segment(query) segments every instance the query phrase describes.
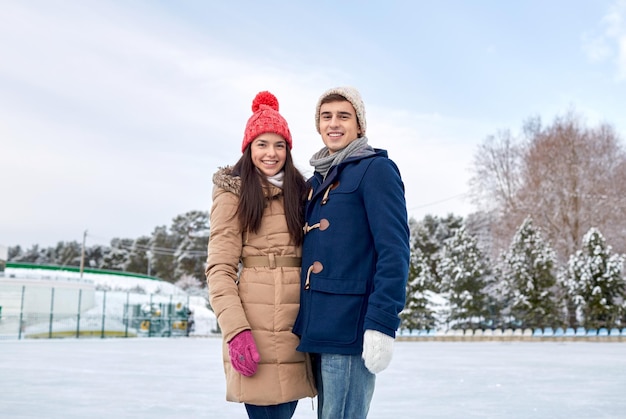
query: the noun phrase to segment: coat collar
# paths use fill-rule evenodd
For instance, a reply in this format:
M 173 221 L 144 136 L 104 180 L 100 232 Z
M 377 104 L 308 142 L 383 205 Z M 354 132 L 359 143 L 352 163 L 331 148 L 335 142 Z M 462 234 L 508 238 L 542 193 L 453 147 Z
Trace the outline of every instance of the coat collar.
M 214 173 L 213 178 L 213 183 L 218 187 L 239 196 L 241 191 L 241 178 L 232 174 L 232 166 L 220 167 L 217 172 Z M 265 197 L 269 199 L 278 197 L 278 196 L 282 195 L 282 189 L 270 184 L 269 188 L 263 188 Z
M 314 196 L 320 193 L 331 185 L 337 178 L 346 166 L 355 162 L 376 157 L 388 157 L 387 151 L 383 149 L 374 149 L 375 154 L 366 156 L 359 156 L 348 158 L 337 165 L 332 167 L 328 173 L 325 180 L 319 172 L 315 172 L 312 178 L 318 186 L 315 190 Z

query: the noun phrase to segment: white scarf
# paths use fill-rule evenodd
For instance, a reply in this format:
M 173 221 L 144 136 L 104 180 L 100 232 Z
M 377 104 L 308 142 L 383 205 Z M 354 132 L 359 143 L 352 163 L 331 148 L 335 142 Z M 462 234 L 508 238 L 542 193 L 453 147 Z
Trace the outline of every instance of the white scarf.
M 284 170 L 281 170 L 280 172 L 275 175 L 271 176 L 267 176 L 267 179 L 269 183 L 281 189 L 283 188 Z

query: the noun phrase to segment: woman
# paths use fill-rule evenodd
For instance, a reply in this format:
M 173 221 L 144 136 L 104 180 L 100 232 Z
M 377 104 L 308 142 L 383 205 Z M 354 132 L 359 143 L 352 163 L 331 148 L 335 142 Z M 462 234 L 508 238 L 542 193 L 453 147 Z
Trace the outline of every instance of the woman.
M 291 331 L 299 306 L 301 253 L 303 217 L 302 209 L 306 191 L 306 180 L 294 166 L 291 155 L 292 139 L 286 120 L 278 113 L 278 100 L 270 92 L 260 92 L 253 101 L 252 108 L 253 113 L 246 125 L 242 147 L 243 155 L 234 166 L 220 169 L 213 176 L 214 185 L 206 272 L 211 305 L 217 317 L 224 338 L 223 359 L 227 385 L 227 401 L 244 402 L 249 418 L 292 418 L 299 398 L 316 396 L 309 357 L 295 350 L 300 340 Z

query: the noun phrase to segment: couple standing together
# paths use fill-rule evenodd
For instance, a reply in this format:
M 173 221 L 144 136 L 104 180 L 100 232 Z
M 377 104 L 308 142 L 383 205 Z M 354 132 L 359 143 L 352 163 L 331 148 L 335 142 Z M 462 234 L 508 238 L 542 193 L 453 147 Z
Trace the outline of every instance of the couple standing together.
M 280 115 L 277 98 L 268 92 L 261 92 L 253 99 L 252 112 L 244 132 L 242 156 L 234 166 L 220 169 L 215 173 L 206 274 L 211 305 L 217 317 L 224 339 L 223 357 L 228 401 L 243 402 L 249 418 L 292 418 L 300 398 L 317 396 L 319 419 L 366 418 L 374 391 L 376 375 L 389 365 L 400 312 L 404 308 L 409 259 L 409 233 L 403 183 L 398 169 L 385 150 L 376 149 L 368 145 L 364 104 L 358 91 L 350 87 L 337 87 L 323 93 L 315 108 L 315 124 L 325 146 L 310 158 L 315 174 L 307 181 L 294 165 L 291 153 L 292 137 L 285 119 Z

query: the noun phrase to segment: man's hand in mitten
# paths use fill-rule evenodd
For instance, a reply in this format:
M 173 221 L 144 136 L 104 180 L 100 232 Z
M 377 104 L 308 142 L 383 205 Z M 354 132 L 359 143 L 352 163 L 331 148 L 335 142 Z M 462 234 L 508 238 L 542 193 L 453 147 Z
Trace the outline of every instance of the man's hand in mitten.
M 228 344 L 231 363 L 234 369 L 243 375 L 248 377 L 254 375 L 257 370 L 257 365 L 260 360 L 260 356 L 257 349 L 254 339 L 250 330 L 245 330 L 236 335 Z
M 367 368 L 371 373 L 376 374 L 384 370 L 389 364 L 392 358 L 394 338 L 378 331 L 374 330 L 366 330 L 364 334 L 364 340 L 362 357 Z

